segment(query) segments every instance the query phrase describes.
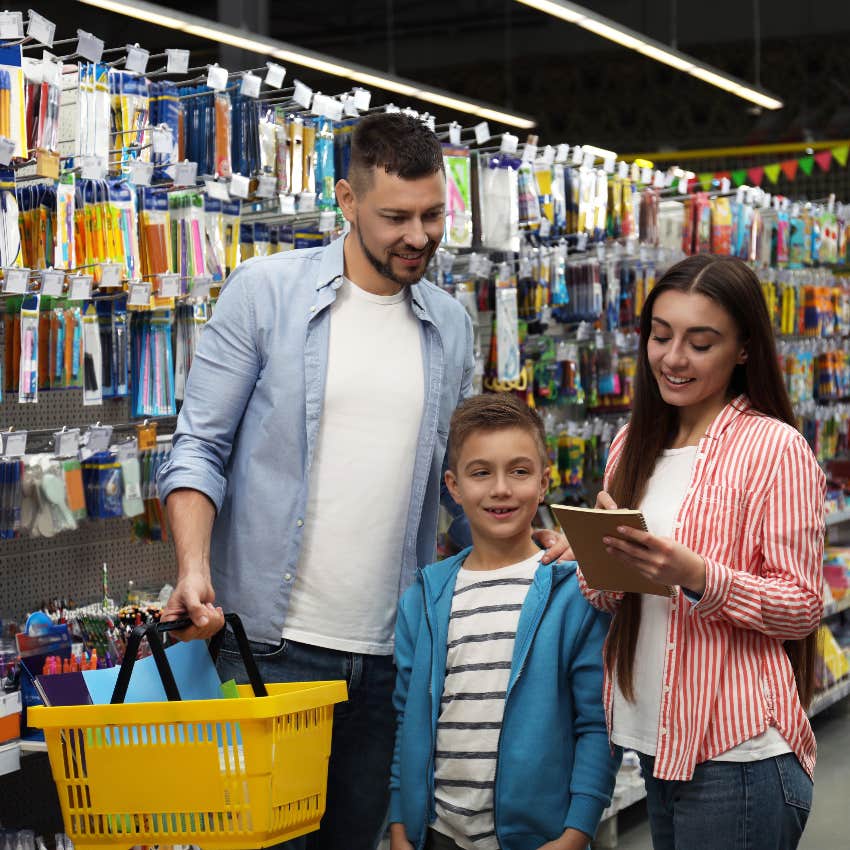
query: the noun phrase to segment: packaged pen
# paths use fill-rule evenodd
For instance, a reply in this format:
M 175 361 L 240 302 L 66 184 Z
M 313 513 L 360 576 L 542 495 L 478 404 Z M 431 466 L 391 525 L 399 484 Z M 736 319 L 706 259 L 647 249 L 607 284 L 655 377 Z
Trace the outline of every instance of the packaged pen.
M 216 176 L 228 178 L 232 175 L 231 146 L 232 142 L 232 108 L 229 96 L 223 92 L 217 92 L 214 97 L 214 108 L 215 172 Z
M 332 210 L 336 207 L 335 188 L 334 145 L 334 124 L 330 119 L 322 118 L 319 124 L 319 129 L 316 139 L 316 179 L 317 205 L 320 210 Z
M 82 317 L 83 361 L 83 406 L 102 405 L 103 398 L 102 385 L 103 357 L 101 343 L 99 318 L 94 303 L 89 303 Z
M 18 392 L 18 403 L 34 403 L 38 402 L 39 368 L 39 317 L 40 297 L 37 293 L 25 297 L 22 303 L 20 315 L 20 350 Z

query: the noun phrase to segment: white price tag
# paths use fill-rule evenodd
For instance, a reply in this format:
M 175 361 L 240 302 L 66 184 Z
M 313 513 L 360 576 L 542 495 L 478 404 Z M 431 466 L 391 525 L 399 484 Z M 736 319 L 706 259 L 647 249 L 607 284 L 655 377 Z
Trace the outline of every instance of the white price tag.
M 293 194 L 285 193 L 279 193 L 279 197 L 280 211 L 282 215 L 294 215 L 296 211 L 295 201 L 295 197 Z
M 614 174 L 616 165 L 616 159 L 613 155 L 604 159 L 604 169 L 607 174 Z
M 95 426 L 90 428 L 87 433 L 88 437 L 86 444 L 86 448 L 93 454 L 105 451 L 109 449 L 113 431 L 113 427 L 109 424 L 104 426 Z
M 305 109 L 309 109 L 310 108 L 313 96 L 313 90 L 298 79 L 294 79 L 294 89 L 293 100 Z
M 128 306 L 143 307 L 148 307 L 150 303 L 151 291 L 151 284 L 148 282 L 137 282 L 130 285 L 128 301 Z
M 13 12 L 5 11 L 0 13 L 0 39 L 23 39 L 23 17 L 22 12 Z
M 260 77 L 247 71 L 243 76 L 240 87 L 240 93 L 244 96 L 254 98 L 258 98 L 260 94 L 260 89 L 262 81 Z
M 28 12 L 29 20 L 27 32 L 28 38 L 35 40 L 48 47 L 52 47 L 55 34 L 55 24 L 31 9 Z
M 80 430 L 76 428 L 54 433 L 54 456 L 64 458 L 76 456 L 79 451 Z
M 277 187 L 277 178 L 273 175 L 264 174 L 259 177 L 258 184 L 256 191 L 256 197 L 261 198 L 270 198 L 274 197 Z
M 217 181 L 211 177 L 204 180 L 206 191 L 210 198 L 219 200 L 228 201 L 230 198 L 227 183 Z
M 106 161 L 104 157 L 98 156 L 83 156 L 81 162 L 81 176 L 83 179 L 102 180 L 106 178 Z
M 217 64 L 208 67 L 207 86 L 212 89 L 218 91 L 226 89 L 228 80 L 228 73 L 227 69 L 222 67 Z
M 197 178 L 197 163 L 185 161 L 181 163 L 177 163 L 173 166 L 174 186 L 194 186 Z
M 545 165 L 550 166 L 554 165 L 555 157 L 555 149 L 550 145 L 546 145 L 543 150 L 541 159 Z
M 167 74 L 184 74 L 188 71 L 190 55 L 190 51 L 183 49 L 166 49 L 167 61 Z
M 533 162 L 537 155 L 537 145 L 532 143 L 526 143 L 523 148 L 522 159 L 525 162 Z
M 384 106 L 384 112 L 387 114 L 396 114 L 402 111 L 399 107 L 392 103 L 389 103 Z
M 70 277 L 68 297 L 71 300 L 81 301 L 90 299 L 93 281 L 93 275 L 86 275 L 81 274 Z
M 353 90 L 353 95 L 355 108 L 360 111 L 365 111 L 369 110 L 371 102 L 371 91 L 356 86 Z
M 123 268 L 122 264 L 115 263 L 104 263 L 101 267 L 101 279 L 99 285 L 100 288 L 113 288 L 122 286 Z
M 461 145 L 461 136 L 462 128 L 460 124 L 456 122 L 451 122 L 449 126 L 449 142 L 453 145 Z
M 551 223 L 547 218 L 543 217 L 540 222 L 539 233 L 540 238 L 545 239 L 550 235 L 551 227 Z
M 653 173 L 651 169 L 647 167 L 641 168 L 640 177 L 640 182 L 647 185 L 651 184 L 653 180 Z
M 180 278 L 178 274 L 171 273 L 169 274 L 162 274 L 158 275 L 158 296 L 164 298 L 175 298 L 180 296 Z
M 265 84 L 273 88 L 278 88 L 282 87 L 285 79 L 286 73 L 285 67 L 271 62 L 267 62 L 267 72 L 264 80 Z
M 250 182 L 249 177 L 236 173 L 232 175 L 229 188 L 230 194 L 235 197 L 244 198 L 242 199 L 248 198 L 250 191 Z
M 559 163 L 566 163 L 568 159 L 569 155 L 569 145 L 562 143 L 558 145 L 556 150 L 555 161 Z
M 201 299 L 210 297 L 210 292 L 213 282 L 211 276 L 199 276 L 194 278 L 191 289 L 191 294 L 192 298 Z
M 11 431 L 2 433 L 2 453 L 4 457 L 10 458 L 21 457 L 26 453 L 27 431 Z
M 500 152 L 507 154 L 512 154 L 516 153 L 518 145 L 518 137 L 508 132 L 502 134 L 501 139 Z
M 475 137 L 477 145 L 482 145 L 489 141 L 491 135 L 488 122 L 481 122 L 474 127 Z
M 150 55 L 149 51 L 136 45 L 128 47 L 127 56 L 125 62 L 125 69 L 142 75 L 146 73 L 148 63 Z
M 152 128 L 152 134 L 153 152 L 156 154 L 170 155 L 173 151 L 172 129 L 167 125 L 163 124 Z
M 300 213 L 306 213 L 315 211 L 316 198 L 316 194 L 309 192 L 303 192 L 297 195 L 297 211 Z
M 136 438 L 132 438 L 126 442 L 118 444 L 115 449 L 116 455 L 119 462 L 124 462 L 138 457 L 138 446 Z
M 45 83 L 57 86 L 61 84 L 61 64 L 50 59 L 44 59 L 40 65 L 42 78 Z
M 7 294 L 26 294 L 28 290 L 28 285 L 30 270 L 25 268 L 4 268 L 3 292 Z
M 577 145 L 572 149 L 571 164 L 579 167 L 581 165 L 584 159 L 584 152 L 582 146 Z
M 624 161 L 618 161 L 617 166 L 618 178 L 624 179 L 628 178 L 629 174 L 629 165 Z
M 721 194 L 728 194 L 731 189 L 731 182 L 729 178 L 723 177 L 720 182 L 720 190 Z
M 153 163 L 140 160 L 130 160 L 129 165 L 129 178 L 132 183 L 137 186 L 150 186 L 153 174 Z
M 340 122 L 343 118 L 343 103 L 334 97 L 330 97 L 327 104 L 326 117 L 335 122 Z
M 104 42 L 95 36 L 80 29 L 77 30 L 78 42 L 76 52 L 79 56 L 93 63 L 98 63 L 101 61 L 104 48 Z
M 325 102 L 329 99 L 318 91 L 313 96 L 311 103 L 310 110 L 315 116 L 322 117 L 325 115 Z
M 587 169 L 593 169 L 595 162 L 596 157 L 593 152 L 588 151 L 583 153 L 582 168 Z
M 436 132 L 436 120 L 434 116 L 427 114 L 422 116 L 422 121 L 432 132 Z
M 332 211 L 322 211 L 319 215 L 318 228 L 319 232 L 329 232 L 334 229 L 336 221 L 336 214 Z
M 0 165 L 9 165 L 15 152 L 15 142 L 9 138 L 0 136 Z
M 679 194 L 684 195 L 688 195 L 688 188 L 689 178 L 684 174 L 679 178 L 677 186 Z
M 358 117 L 359 113 L 356 107 L 353 96 L 345 95 L 343 101 L 343 112 L 346 117 Z
M 49 270 L 42 271 L 41 295 L 61 297 L 64 292 L 65 273 L 61 271 Z

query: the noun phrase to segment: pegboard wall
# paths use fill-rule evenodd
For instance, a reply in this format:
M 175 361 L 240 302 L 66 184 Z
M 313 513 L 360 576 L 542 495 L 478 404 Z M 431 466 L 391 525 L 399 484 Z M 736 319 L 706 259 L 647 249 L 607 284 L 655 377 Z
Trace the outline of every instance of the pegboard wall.
M 167 582 L 174 583 L 177 571 L 173 545 L 169 543 L 133 541 L 129 519 L 84 521 L 77 530 L 61 533 L 52 538 L 24 538 L 0 541 L 0 617 L 16 619 L 38 607 L 45 600 L 59 597 L 85 604 L 102 599 L 102 564 L 108 563 L 109 595 L 119 603 L 123 601 L 130 579 L 139 587 L 158 589 Z M 18 404 L 17 394 L 6 394 L 0 406 L 0 428 L 6 429 L 12 426 L 18 430 L 59 430 L 63 427 L 86 427 L 95 423 L 119 425 L 130 422 L 128 398 L 105 400 L 101 406 L 82 406 L 82 389 L 40 391 L 37 404 Z M 160 424 L 159 433 L 166 434 L 173 432 L 175 419 L 169 418 Z M 32 439 L 29 444 L 37 443 L 41 451 L 47 441 Z

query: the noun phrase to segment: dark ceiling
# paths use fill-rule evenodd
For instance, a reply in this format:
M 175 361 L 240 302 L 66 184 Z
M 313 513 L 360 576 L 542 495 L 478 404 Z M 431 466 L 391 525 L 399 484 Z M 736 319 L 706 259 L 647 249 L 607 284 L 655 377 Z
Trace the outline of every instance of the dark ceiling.
M 587 4 L 596 11 L 744 79 L 757 81 L 786 102 L 784 110 L 762 113 L 740 99 L 511 0 L 434 0 L 428 4 L 411 0 L 338 0 L 273 2 L 269 0 L 188 0 L 165 5 L 267 34 L 277 39 L 535 116 L 543 141 L 591 142 L 623 152 L 850 137 L 850 67 L 846 61 L 850 3 L 833 1 L 807 5 L 791 0 L 715 0 L 710 4 L 664 0 L 609 0 Z M 231 69 L 262 64 L 258 56 L 222 51 L 219 46 L 78 3 L 31 0 L 6 7 L 25 10 L 30 7 L 57 22 L 57 37 L 73 35 L 77 26 L 92 31 L 111 45 L 135 41 L 153 51 L 168 47 L 192 47 L 194 65 L 218 58 Z M 341 82 L 292 65 L 288 73 L 329 94 L 345 88 Z M 374 91 L 376 103 L 393 97 Z M 430 108 L 441 120 L 453 117 Z

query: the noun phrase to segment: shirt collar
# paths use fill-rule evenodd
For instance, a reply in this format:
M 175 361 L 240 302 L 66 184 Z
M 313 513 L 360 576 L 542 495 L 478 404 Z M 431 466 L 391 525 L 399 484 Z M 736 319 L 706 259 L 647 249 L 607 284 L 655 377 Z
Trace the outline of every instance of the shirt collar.
M 335 291 L 342 283 L 344 271 L 344 241 L 349 236 L 341 236 L 326 246 L 321 256 L 319 272 L 315 289 L 320 290 L 331 285 Z M 412 304 L 415 315 L 422 320 L 433 322 L 428 303 L 427 281 L 423 278 L 420 282 L 410 287 Z
M 715 439 L 719 438 L 728 427 L 741 415 L 746 413 L 753 408 L 748 398 L 745 394 L 741 394 L 728 403 L 719 413 L 706 431 L 706 436 Z

